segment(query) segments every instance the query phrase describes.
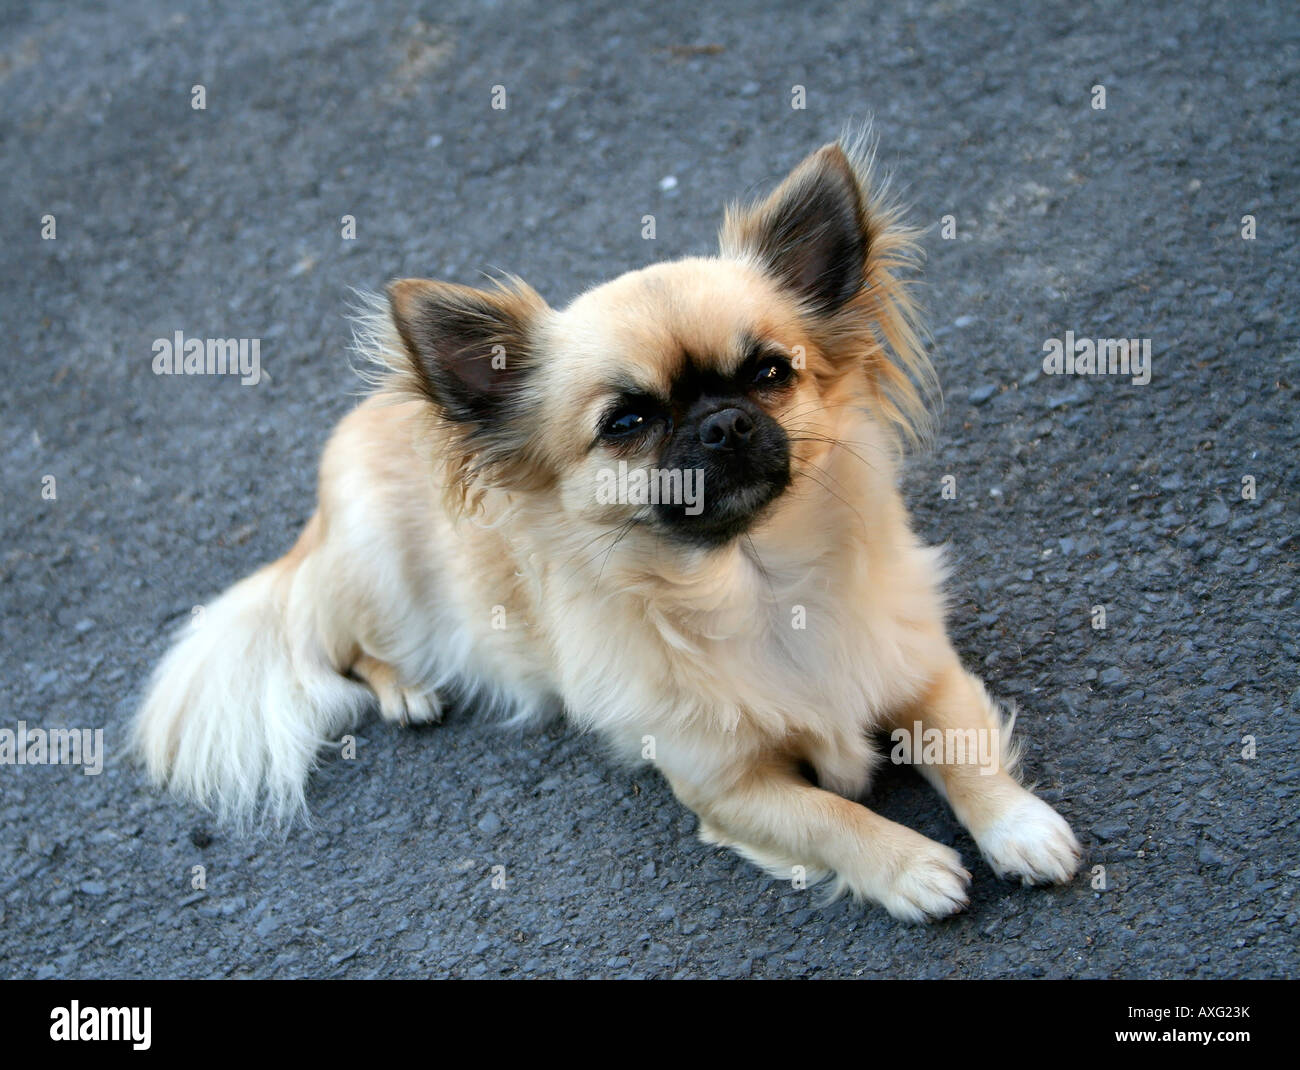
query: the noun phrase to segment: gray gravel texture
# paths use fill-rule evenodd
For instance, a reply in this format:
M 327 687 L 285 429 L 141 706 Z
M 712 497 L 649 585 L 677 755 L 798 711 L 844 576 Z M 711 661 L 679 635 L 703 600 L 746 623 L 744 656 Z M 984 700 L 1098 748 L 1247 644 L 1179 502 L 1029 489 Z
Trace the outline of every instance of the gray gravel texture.
M 111 4 L 8 3 L 0 20 L 0 120 L 5 194 L 0 229 L 3 333 L 0 725 L 102 727 L 113 758 L 99 777 L 64 767 L 0 767 L 0 974 L 18 977 L 1261 977 L 1297 975 L 1297 392 L 1297 135 L 1300 14 L 1294 4 L 1050 2 L 745 5 L 567 3 L 163 4 L 119 0 Z M 872 791 L 872 806 L 960 850 L 976 876 L 969 914 L 922 930 L 845 900 L 830 907 L 693 838 L 695 823 L 652 769 L 610 766 L 597 742 L 559 725 L 520 736 L 458 709 L 440 729 L 412 732 L 368 720 L 354 761 L 330 760 L 310 786 L 313 825 L 274 839 L 240 839 L 148 785 L 118 754 L 146 673 L 191 607 L 286 549 L 312 508 L 317 452 L 360 389 L 347 360 L 349 291 L 413 273 L 472 283 L 485 268 L 519 272 L 553 302 L 644 262 L 709 250 L 723 203 L 768 188 L 805 153 L 866 115 L 926 237 L 925 293 L 946 400 L 937 446 L 910 464 L 905 487 L 920 531 L 952 547 L 955 643 L 997 694 L 1020 703 L 1029 772 L 1084 840 L 1089 871 L 1064 890 L 1027 890 L 997 881 L 947 811 L 912 772 L 890 768 Z M 151 343 L 174 333 L 261 338 L 263 383 L 153 375 Z M 1043 375 L 1043 342 L 1064 333 L 1151 338 L 1152 382 Z M 340 238 L 341 216 L 356 217 L 356 240 Z M 640 237 L 644 214 L 656 215 L 657 239 Z

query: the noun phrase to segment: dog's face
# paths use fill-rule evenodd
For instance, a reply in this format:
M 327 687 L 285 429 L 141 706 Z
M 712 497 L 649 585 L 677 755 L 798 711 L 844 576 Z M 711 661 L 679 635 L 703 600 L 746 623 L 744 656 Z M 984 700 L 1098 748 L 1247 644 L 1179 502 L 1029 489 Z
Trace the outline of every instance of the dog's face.
M 809 341 L 800 327 L 797 303 L 759 269 L 739 261 L 691 259 L 633 272 L 586 294 L 554 318 L 543 332 L 543 351 L 555 355 L 538 387 L 543 397 L 543 441 L 557 472 L 555 493 L 564 510 L 606 526 L 645 525 L 669 541 L 704 547 L 717 546 L 749 530 L 791 484 L 796 447 L 793 412 L 819 410 L 819 386 L 805 367 Z
M 463 457 L 462 476 L 549 498 L 553 508 L 584 528 L 650 532 L 666 549 L 717 548 L 749 532 L 781 510 L 797 508 L 797 495 L 788 492 L 805 477 L 813 480 L 840 439 L 837 429 L 849 411 L 869 410 L 884 399 L 880 374 L 895 369 L 883 357 L 881 335 L 906 322 L 895 306 L 897 295 L 875 292 L 893 283 L 872 245 L 891 238 L 884 219 L 872 213 L 861 175 L 834 144 L 807 158 L 765 202 L 753 208 L 729 213 L 722 232 L 722 256 L 660 264 L 619 277 L 555 311 L 519 282 L 489 291 L 406 279 L 389 288 L 393 318 L 409 353 L 410 383 L 434 404 Z

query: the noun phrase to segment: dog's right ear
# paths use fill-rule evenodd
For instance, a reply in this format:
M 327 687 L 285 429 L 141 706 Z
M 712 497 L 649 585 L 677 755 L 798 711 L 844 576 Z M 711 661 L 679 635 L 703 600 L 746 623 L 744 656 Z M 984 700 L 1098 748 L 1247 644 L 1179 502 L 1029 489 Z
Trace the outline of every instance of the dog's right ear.
M 719 239 L 724 255 L 753 258 L 814 311 L 824 315 L 834 314 L 862 290 L 870 248 L 868 215 L 858 175 L 841 146 L 834 142 L 805 158 L 766 200 L 746 208 L 735 206 L 728 210 Z
M 506 432 L 519 415 L 519 405 L 535 360 L 533 341 L 534 328 L 549 308 L 541 297 L 524 283 L 512 279 L 491 291 L 421 279 L 403 279 L 389 284 L 388 295 L 393 322 L 405 346 L 416 386 L 446 418 L 479 435 Z

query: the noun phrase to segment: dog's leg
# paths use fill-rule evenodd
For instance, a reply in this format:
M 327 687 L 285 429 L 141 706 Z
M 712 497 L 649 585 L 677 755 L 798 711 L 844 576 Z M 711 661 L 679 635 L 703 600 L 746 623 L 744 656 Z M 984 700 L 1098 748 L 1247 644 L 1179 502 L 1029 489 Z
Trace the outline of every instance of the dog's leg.
M 959 912 L 967 903 L 966 889 L 970 876 L 955 851 L 878 815 L 863 806 L 812 785 L 798 775 L 793 762 L 771 761 L 751 768 L 729 785 L 688 783 L 670 774 L 669 779 L 677 796 L 700 816 L 702 840 L 731 847 L 775 876 L 789 879 L 802 866 L 810 881 L 828 873 L 834 874 L 835 888 L 882 905 L 897 918 L 908 921 L 927 921 Z
M 438 695 L 402 685 L 396 669 L 391 665 L 367 654 L 362 654 L 351 666 L 350 673 L 371 688 L 378 698 L 381 714 L 383 719 L 405 725 L 441 722 L 442 708 Z
M 1013 718 L 1004 719 L 979 680 L 962 668 L 955 654 L 918 700 L 893 714 L 890 727 L 914 737 L 919 723 L 923 738 L 911 738 L 913 764 L 950 803 L 957 818 L 970 832 L 990 866 L 999 876 L 1036 884 L 1068 882 L 1079 866 L 1082 851 L 1068 824 L 1051 807 L 1020 785 L 1015 775 L 1017 753 L 1012 741 Z M 939 742 L 945 761 L 936 764 L 923 758 L 926 738 Z M 962 760 L 947 760 L 955 754 Z

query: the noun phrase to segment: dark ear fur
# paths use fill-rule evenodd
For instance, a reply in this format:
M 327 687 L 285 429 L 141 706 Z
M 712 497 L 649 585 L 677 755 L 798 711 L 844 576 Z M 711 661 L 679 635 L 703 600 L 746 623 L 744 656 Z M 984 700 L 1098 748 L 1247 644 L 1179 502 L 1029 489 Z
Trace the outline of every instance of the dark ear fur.
M 471 431 L 501 430 L 518 416 L 518 403 L 533 363 L 531 330 L 547 306 L 535 292 L 518 281 L 491 291 L 420 279 L 404 279 L 389 284 L 388 293 L 393 322 L 407 349 L 417 387 L 449 420 L 470 426 Z
M 768 270 L 803 298 L 816 313 L 832 314 L 852 299 L 862 287 L 868 248 L 866 211 L 854 169 L 838 144 L 829 144 L 806 158 L 764 202 L 747 209 L 729 209 L 720 237 L 725 255 L 754 255 Z

